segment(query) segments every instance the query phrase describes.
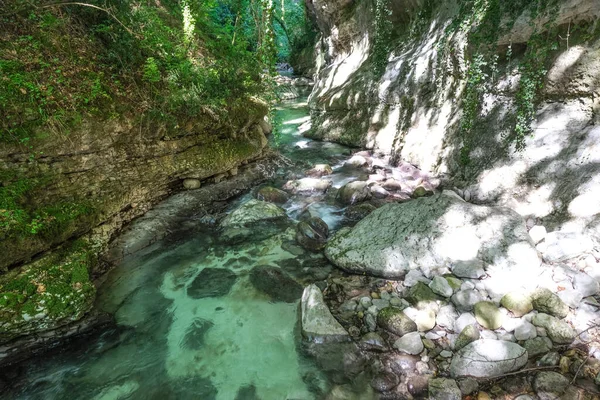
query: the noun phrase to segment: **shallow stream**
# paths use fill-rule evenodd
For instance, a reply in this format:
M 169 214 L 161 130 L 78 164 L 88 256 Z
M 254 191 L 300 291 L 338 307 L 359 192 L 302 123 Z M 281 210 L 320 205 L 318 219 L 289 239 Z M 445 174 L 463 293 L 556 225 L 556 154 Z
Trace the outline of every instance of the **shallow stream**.
M 227 245 L 219 241 L 218 233 L 208 226 L 189 237 L 157 243 L 142 253 L 129 258 L 111 272 L 99 290 L 96 308 L 116 315 L 117 328 L 74 343 L 68 348 L 30 361 L 15 372 L 15 380 L 1 398 L 14 399 L 213 399 L 219 400 L 248 399 L 315 399 L 327 392 L 331 383 L 310 357 L 303 355 L 298 318 L 299 302 L 277 302 L 254 288 L 249 279 L 249 270 L 258 265 L 269 265 L 285 269 L 304 284 L 325 279 L 331 270 L 320 255 L 307 253 L 293 243 L 293 230 L 286 229 L 266 239 Z M 314 142 L 302 137 L 299 127 L 309 118 L 305 99 L 283 103 L 275 110 L 279 128 L 270 141 L 291 161 L 288 173 L 302 175 L 302 171 L 318 163 L 330 163 L 335 173 L 329 177 L 336 188 L 356 178 L 357 170 L 347 170 L 341 165 L 350 153 L 349 149 L 335 144 Z M 310 204 L 334 231 L 342 222 L 342 209 L 329 199 L 294 195 L 283 207 L 294 220 Z M 229 211 L 252 198 L 250 193 L 231 202 Z M 279 186 L 284 182 L 281 177 L 271 183 Z M 198 284 L 198 276 L 207 278 Z M 312 269 L 306 265 L 320 265 Z

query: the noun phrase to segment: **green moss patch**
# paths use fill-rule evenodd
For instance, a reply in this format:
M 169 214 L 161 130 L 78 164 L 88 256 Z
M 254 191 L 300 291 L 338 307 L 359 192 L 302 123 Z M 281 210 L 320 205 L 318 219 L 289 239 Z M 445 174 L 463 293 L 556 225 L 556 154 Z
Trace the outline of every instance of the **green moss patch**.
M 5 341 L 23 335 L 53 329 L 80 318 L 90 309 L 96 292 L 89 273 L 96 261 L 95 254 L 85 242 L 79 241 L 68 249 L 19 268 L 0 276 L 0 340 Z

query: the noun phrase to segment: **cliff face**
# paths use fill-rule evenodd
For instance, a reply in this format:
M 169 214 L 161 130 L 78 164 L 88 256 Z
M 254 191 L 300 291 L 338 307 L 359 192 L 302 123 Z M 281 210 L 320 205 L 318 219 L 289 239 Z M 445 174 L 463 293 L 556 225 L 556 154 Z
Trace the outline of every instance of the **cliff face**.
M 543 220 L 549 227 L 598 230 L 598 208 L 592 200 L 600 194 L 597 117 L 600 77 L 599 2 L 586 0 L 531 2 L 487 2 L 403 0 L 360 2 L 316 0 L 309 5 L 322 33 L 319 59 L 322 63 L 310 101 L 312 116 L 312 137 L 340 142 L 389 154 L 438 174 L 447 174 L 457 186 L 469 189 L 474 201 L 495 202 L 512 207 L 522 214 Z

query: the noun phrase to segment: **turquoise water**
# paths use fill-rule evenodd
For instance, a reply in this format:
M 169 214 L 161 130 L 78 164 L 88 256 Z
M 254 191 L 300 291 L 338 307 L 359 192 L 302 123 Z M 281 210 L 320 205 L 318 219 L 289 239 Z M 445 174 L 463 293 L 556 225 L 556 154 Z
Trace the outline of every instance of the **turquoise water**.
M 3 399 L 214 399 L 218 400 L 249 399 L 310 399 L 323 397 L 332 386 L 326 375 L 319 370 L 312 359 L 302 354 L 298 318 L 299 302 L 278 302 L 254 288 L 249 279 L 249 271 L 256 266 L 267 265 L 283 269 L 303 284 L 324 279 L 331 270 L 320 255 L 303 252 L 293 245 L 294 230 L 284 228 L 273 236 L 259 241 L 248 241 L 234 246 L 220 243 L 218 234 L 212 227 L 199 225 L 190 237 L 162 242 L 127 260 L 110 272 L 99 290 L 96 307 L 115 316 L 117 327 L 74 343 L 67 348 L 25 363 L 14 370 Z M 343 171 L 340 162 L 349 150 L 338 145 L 310 141 L 302 137 L 297 128 L 308 119 L 304 99 L 283 104 L 276 111 L 279 132 L 270 141 L 294 162 L 289 168 L 300 172 L 316 163 L 329 162 L 336 167 L 335 181 L 337 185 L 352 179 L 352 174 Z M 283 206 L 291 217 L 296 217 L 308 203 L 314 206 L 333 230 L 342 223 L 341 210 L 334 203 L 298 197 Z M 249 194 L 231 203 L 230 210 L 251 198 Z

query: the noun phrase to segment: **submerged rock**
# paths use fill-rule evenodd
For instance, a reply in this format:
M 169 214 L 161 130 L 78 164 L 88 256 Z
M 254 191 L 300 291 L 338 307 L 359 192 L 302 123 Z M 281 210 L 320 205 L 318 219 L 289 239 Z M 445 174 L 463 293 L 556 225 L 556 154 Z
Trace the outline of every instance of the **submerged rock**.
M 305 288 L 302 295 L 301 312 L 302 335 L 309 341 L 315 342 L 349 340 L 349 334 L 333 316 L 324 301 L 321 290 L 314 284 Z
M 526 350 L 515 343 L 504 341 L 485 339 L 480 339 L 469 344 L 457 352 L 451 361 L 450 372 L 453 377 L 461 377 L 465 376 L 480 377 L 491 377 L 500 375 L 517 370 L 524 366 L 527 362 L 528 356 Z
M 206 334 L 208 330 L 214 326 L 214 322 L 205 319 L 197 318 L 192 323 L 188 328 L 182 342 L 182 347 L 193 350 L 197 350 L 203 347 Z
M 337 266 L 352 273 L 366 274 L 387 278 L 401 278 L 411 269 L 421 269 L 427 275 L 433 270 L 448 262 L 455 263 L 466 260 L 479 260 L 492 268 L 502 269 L 505 273 L 516 272 L 523 273 L 539 267 L 540 261 L 538 254 L 532 244 L 522 217 L 512 210 L 504 208 L 477 206 L 463 201 L 447 194 L 442 194 L 421 198 L 405 203 L 392 203 L 375 210 L 350 230 L 341 230 L 331 238 L 325 250 L 326 257 Z M 527 280 L 522 280 L 524 285 L 533 284 Z
M 267 202 L 253 199 L 245 203 L 225 217 L 220 223 L 221 235 L 220 239 L 226 242 L 236 243 L 250 238 L 254 240 L 259 240 L 271 236 L 281 230 L 277 223 L 284 224 L 288 218 L 284 210 L 274 204 Z
M 194 279 L 187 289 L 187 295 L 195 299 L 210 297 L 219 297 L 228 294 L 237 279 L 237 275 L 233 272 L 227 269 L 219 268 L 204 268 Z
M 311 251 L 319 251 L 323 249 L 326 243 L 329 232 L 329 227 L 321 218 L 311 217 L 299 222 L 296 229 L 296 241 L 304 248 Z
M 286 192 L 279 189 L 268 186 L 265 186 L 258 190 L 256 194 L 257 199 L 263 201 L 274 203 L 282 204 L 287 202 L 290 196 Z
M 256 289 L 269 295 L 274 301 L 292 303 L 299 299 L 302 295 L 303 289 L 292 277 L 280 268 L 264 265 L 255 267 L 251 270 L 249 278 L 251 283 Z

